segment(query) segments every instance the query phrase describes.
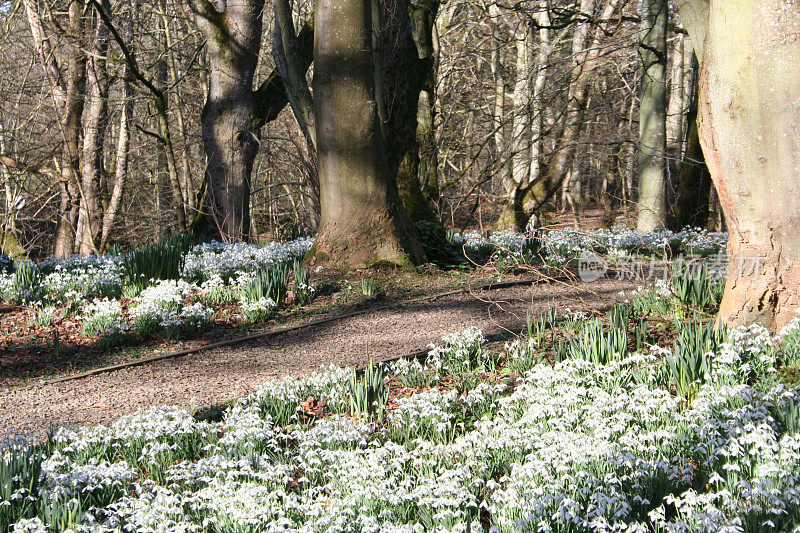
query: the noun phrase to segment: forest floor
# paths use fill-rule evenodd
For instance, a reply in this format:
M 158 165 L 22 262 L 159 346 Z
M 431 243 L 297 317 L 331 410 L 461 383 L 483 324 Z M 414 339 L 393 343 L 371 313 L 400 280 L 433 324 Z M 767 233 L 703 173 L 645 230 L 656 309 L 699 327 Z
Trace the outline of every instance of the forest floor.
M 502 349 L 502 339 L 521 331 L 528 313 L 539 314 L 552 307 L 574 311 L 602 311 L 621 300 L 619 293 L 634 288 L 632 282 L 609 279 L 602 279 L 590 284 L 553 282 L 481 292 L 471 292 L 447 296 L 434 301 L 392 303 L 392 298 L 385 298 L 362 314 L 306 327 L 271 337 L 59 383 L 34 383 L 24 388 L 0 382 L 0 432 L 43 432 L 53 425 L 71 426 L 95 423 L 109 423 L 128 413 L 158 405 L 175 405 L 197 409 L 225 402 L 253 391 L 265 381 L 290 375 L 301 376 L 328 365 L 359 367 L 371 360 L 378 361 L 421 350 L 448 333 L 474 326 L 481 328 L 487 337 L 496 339 L 496 349 Z

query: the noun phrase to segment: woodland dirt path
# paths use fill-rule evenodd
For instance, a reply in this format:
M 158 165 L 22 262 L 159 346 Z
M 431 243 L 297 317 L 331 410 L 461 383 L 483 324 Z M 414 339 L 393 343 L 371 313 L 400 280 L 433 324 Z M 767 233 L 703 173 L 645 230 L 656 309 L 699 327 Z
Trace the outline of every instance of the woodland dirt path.
M 70 426 L 95 423 L 110 423 L 125 414 L 156 405 L 203 406 L 225 401 L 249 393 L 268 380 L 289 375 L 302 376 L 324 365 L 363 366 L 371 358 L 377 361 L 420 350 L 450 332 L 477 325 L 488 335 L 511 331 L 518 332 L 524 324 L 526 313 L 539 314 L 554 305 L 563 310 L 604 310 L 620 300 L 618 292 L 634 288 L 630 282 L 604 279 L 588 284 L 551 283 L 448 296 L 432 302 L 407 303 L 293 331 L 272 337 L 56 384 L 38 384 L 25 389 L 0 388 L 0 435 L 12 429 L 17 432 L 44 432 L 51 424 Z

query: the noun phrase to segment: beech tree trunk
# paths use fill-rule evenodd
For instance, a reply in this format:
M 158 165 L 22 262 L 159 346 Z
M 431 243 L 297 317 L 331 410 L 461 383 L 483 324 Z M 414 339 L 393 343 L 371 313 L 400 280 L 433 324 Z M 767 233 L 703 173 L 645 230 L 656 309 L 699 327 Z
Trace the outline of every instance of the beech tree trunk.
M 699 121 L 699 136 L 729 229 L 728 255 L 729 263 L 728 279 L 718 319 L 729 325 L 759 323 L 776 332 L 800 313 L 800 219 L 797 215 L 800 210 L 800 137 L 797 133 L 800 125 L 800 40 L 794 38 L 800 25 L 800 12 L 796 5 L 780 0 L 688 0 L 681 4 L 681 15 L 701 63 Z
M 311 262 L 345 269 L 383 262 L 406 264 L 422 262 L 424 255 L 417 235 L 409 222 L 399 198 L 395 181 L 390 172 L 387 151 L 381 129 L 379 108 L 382 104 L 376 95 L 376 76 L 374 46 L 380 28 L 379 21 L 374 20 L 372 0 L 319 0 L 315 12 L 314 70 L 313 85 L 321 195 L 321 217 L 319 235 L 309 256 Z
M 667 65 L 667 42 L 668 0 L 644 0 L 642 7 L 642 24 L 639 50 L 642 66 L 639 141 L 639 192 L 637 229 L 641 231 L 650 231 L 666 225 L 666 215 L 667 95 L 666 75 Z
M 262 23 L 265 0 L 230 0 L 213 3 L 208 0 L 193 0 L 191 6 L 198 24 L 205 36 L 209 63 L 208 96 L 202 114 L 202 135 L 207 160 L 206 177 L 206 207 L 210 221 L 214 224 L 217 236 L 226 241 L 242 241 L 250 238 L 250 180 L 255 157 L 258 151 L 259 137 L 254 108 L 253 79 L 261 43 Z

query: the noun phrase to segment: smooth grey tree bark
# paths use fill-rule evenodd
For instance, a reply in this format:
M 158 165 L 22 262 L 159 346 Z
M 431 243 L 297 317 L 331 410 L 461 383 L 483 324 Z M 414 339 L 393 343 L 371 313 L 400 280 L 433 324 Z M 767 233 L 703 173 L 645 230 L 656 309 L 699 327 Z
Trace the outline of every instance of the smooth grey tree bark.
M 380 32 L 380 21 L 375 18 L 372 0 L 318 0 L 315 13 L 314 70 L 313 84 L 316 124 L 316 134 L 321 193 L 321 215 L 319 235 L 309 255 L 310 262 L 345 269 L 383 262 L 404 265 L 421 262 L 424 256 L 418 236 L 412 227 L 401 204 L 394 177 L 391 173 L 380 118 L 383 113 L 376 85 L 375 35 Z
M 666 82 L 667 62 L 667 29 L 669 0 L 644 0 L 642 4 L 642 19 L 639 52 L 642 65 L 638 166 L 639 186 L 637 229 L 641 231 L 650 231 L 666 224 L 666 183 L 667 137 L 666 121 L 667 117 L 667 86 Z
M 248 240 L 250 236 L 250 183 L 252 170 L 259 143 L 259 131 L 256 127 L 253 87 L 261 40 L 264 0 L 230 0 L 226 1 L 192 0 L 190 4 L 197 24 L 206 38 L 207 54 L 209 67 L 208 96 L 202 114 L 202 135 L 207 160 L 205 202 L 208 219 L 213 223 L 216 236 L 226 241 Z

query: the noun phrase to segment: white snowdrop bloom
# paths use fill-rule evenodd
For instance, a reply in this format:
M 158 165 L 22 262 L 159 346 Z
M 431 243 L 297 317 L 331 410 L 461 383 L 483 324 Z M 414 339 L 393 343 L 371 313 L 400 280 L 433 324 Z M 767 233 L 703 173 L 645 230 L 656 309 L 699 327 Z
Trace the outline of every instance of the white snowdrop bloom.
M 208 294 L 225 287 L 225 282 L 220 276 L 216 275 L 202 282 L 200 286 L 200 291 L 204 294 Z
M 118 316 L 122 314 L 122 306 L 118 300 L 105 298 L 103 299 L 95 299 L 84 308 L 84 314 L 82 318 L 86 319 L 101 316 Z
M 275 302 L 270 298 L 264 297 L 255 301 L 245 298 L 240 298 L 240 307 L 243 312 L 247 312 L 268 311 L 276 306 Z
M 213 309 L 209 308 L 198 302 L 188 306 L 183 307 L 180 313 L 180 321 L 188 327 L 186 328 L 199 329 L 204 327 L 209 321 L 213 315 Z
M 105 298 L 103 299 L 95 299 L 84 307 L 83 314 L 80 318 L 84 332 L 87 336 L 91 336 L 99 334 L 105 335 L 122 334 L 134 332 L 136 328 L 126 322 L 123 313 L 121 303 L 117 300 Z
M 41 519 L 37 517 L 30 519 L 22 519 L 17 521 L 13 526 L 12 533 L 48 533 L 48 529 Z
M 790 323 L 783 327 L 779 333 L 779 338 L 783 338 L 800 329 L 800 318 L 794 318 Z
M 145 303 L 154 304 L 174 309 L 180 308 L 189 294 L 199 290 L 198 286 L 188 283 L 183 280 L 158 280 L 152 285 L 147 287 L 140 292 L 136 299 L 140 304 Z

